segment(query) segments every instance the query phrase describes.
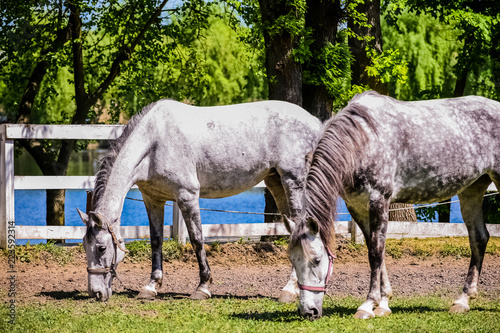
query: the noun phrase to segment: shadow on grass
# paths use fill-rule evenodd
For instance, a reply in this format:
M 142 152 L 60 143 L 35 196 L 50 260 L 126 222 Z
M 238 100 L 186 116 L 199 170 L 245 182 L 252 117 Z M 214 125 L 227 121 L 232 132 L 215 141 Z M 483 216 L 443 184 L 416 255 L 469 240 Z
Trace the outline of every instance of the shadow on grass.
M 239 313 L 235 313 L 229 316 L 236 319 L 250 320 L 255 321 L 283 322 L 295 322 L 302 319 L 302 317 L 298 315 L 297 311 L 274 311 L 270 312 L 259 312 Z
M 308 320 L 299 315 L 297 311 L 274 311 L 270 312 L 235 313 L 230 316 L 238 319 L 276 322 L 293 322 L 299 320 Z M 428 313 L 447 313 L 447 309 L 434 308 L 426 306 L 406 306 L 400 307 L 396 306 L 391 308 L 393 315 L 421 313 L 421 314 Z M 323 309 L 323 317 L 354 318 L 357 308 L 337 306 L 335 307 L 328 307 Z M 484 309 L 477 308 L 481 311 Z M 483 310 L 487 311 L 488 309 Z
M 89 300 L 91 299 L 86 292 L 76 290 L 72 291 L 59 291 L 41 292 L 35 295 L 35 296 L 39 297 L 43 296 L 45 297 L 49 297 L 56 300 L 66 300 L 70 299 L 77 300 Z M 128 289 L 128 290 L 115 293 L 112 295 L 123 295 L 129 298 L 135 298 L 138 293 L 134 290 Z
M 81 291 L 76 290 L 74 291 L 58 291 L 44 292 L 40 292 L 34 296 L 38 297 L 42 296 L 51 298 L 57 300 L 66 300 L 70 299 L 77 300 L 84 300 L 89 298 L 87 294 L 81 292 Z
M 234 299 L 238 300 L 261 299 L 267 299 L 278 300 L 275 298 L 270 298 L 266 296 L 262 295 L 248 296 L 245 295 L 243 296 L 228 294 L 222 294 L 224 295 L 216 294 L 212 294 L 212 299 Z M 156 299 L 162 300 L 175 299 L 189 299 L 190 295 L 191 294 L 183 293 L 175 293 L 172 292 L 168 293 L 158 293 Z M 198 300 L 194 300 L 192 301 L 196 301 Z

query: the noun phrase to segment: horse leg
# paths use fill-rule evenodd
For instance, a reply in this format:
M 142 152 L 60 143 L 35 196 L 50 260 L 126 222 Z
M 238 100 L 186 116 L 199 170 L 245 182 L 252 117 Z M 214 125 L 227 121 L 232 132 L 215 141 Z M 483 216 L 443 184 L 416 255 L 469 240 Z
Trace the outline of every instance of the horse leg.
M 381 300 L 378 305 L 374 310 L 375 317 L 384 317 L 389 316 L 392 312 L 389 306 L 389 301 L 392 296 L 392 288 L 389 280 L 385 262 L 385 254 L 383 260 L 381 267 L 381 282 L 380 286 L 381 294 Z
M 387 316 L 391 314 L 388 302 L 392 294 L 392 290 L 387 273 L 385 262 L 385 237 L 387 229 L 389 202 L 381 195 L 375 192 L 370 200 L 370 210 L 364 213 L 359 213 L 352 207 L 348 207 L 351 214 L 354 219 L 358 224 L 364 235 L 367 247 L 369 251 L 369 259 L 371 271 L 370 282 L 370 289 L 366 300 L 357 310 L 354 318 L 363 319 L 369 319 L 378 316 Z
M 164 211 L 164 206 L 165 202 L 153 200 L 147 196 L 143 194 L 144 201 L 149 220 L 151 240 L 152 258 L 152 271 L 149 282 L 147 285 L 142 288 L 137 298 L 140 299 L 146 299 L 153 300 L 157 294 L 156 287 L 160 288 L 162 284 L 163 273 L 163 269 L 162 265 L 163 261 L 162 251 L 163 237 Z
M 450 310 L 451 313 L 462 313 L 469 311 L 469 300 L 477 297 L 477 287 L 487 244 L 489 238 L 489 234 L 487 230 L 483 219 L 482 206 L 483 196 L 491 182 L 489 176 L 483 176 L 461 193 L 459 195 L 462 216 L 467 227 L 469 235 L 469 241 L 471 249 L 471 260 L 463 292 L 454 303 Z
M 195 292 L 190 297 L 191 299 L 200 300 L 211 298 L 211 295 L 208 286 L 212 281 L 211 273 L 204 247 L 204 240 L 202 232 L 202 227 L 199 208 L 199 190 L 193 190 L 181 189 L 177 198 L 177 202 L 181 211 L 186 224 L 191 243 L 195 251 L 199 266 L 200 276 L 200 282 Z
M 268 177 L 264 180 L 267 187 L 269 189 L 275 200 L 278 208 L 281 213 L 290 216 L 290 211 L 284 189 L 279 174 L 275 174 Z M 293 303 L 300 294 L 300 290 L 298 289 L 296 272 L 292 266 L 292 271 L 289 279 L 287 283 L 280 293 L 278 300 L 279 302 L 288 303 Z

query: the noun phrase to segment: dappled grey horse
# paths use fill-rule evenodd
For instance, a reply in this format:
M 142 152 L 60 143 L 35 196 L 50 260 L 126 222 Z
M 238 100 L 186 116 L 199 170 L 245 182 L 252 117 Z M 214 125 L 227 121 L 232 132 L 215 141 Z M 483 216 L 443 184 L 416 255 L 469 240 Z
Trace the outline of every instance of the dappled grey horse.
M 219 198 L 231 196 L 250 189 L 263 180 L 273 195 L 280 211 L 294 218 L 298 216 L 302 209 L 301 190 L 305 181 L 306 166 L 305 155 L 312 151 L 321 132 L 321 122 L 299 107 L 285 102 L 269 101 L 218 107 L 195 107 L 169 100 L 162 100 L 148 106 L 139 114 L 133 117 L 121 136 L 113 144 L 102 164 L 101 170 L 97 174 L 90 214 L 79 212 L 88 229 L 83 241 L 88 263 L 88 294 L 100 300 L 108 300 L 112 291 L 111 286 L 117 264 L 123 259 L 126 250 L 120 232 L 120 218 L 126 194 L 133 185 L 137 184 L 144 200 L 149 220 L 152 251 L 152 271 L 149 283 L 140 291 L 139 298 L 154 298 L 163 279 L 162 252 L 165 201 L 177 201 L 187 226 L 189 236 L 197 257 L 200 273 L 200 282 L 195 292 L 190 296 L 194 299 L 204 299 L 211 296 L 208 286 L 212 279 L 204 247 L 199 208 L 199 198 Z M 281 294 L 290 300 L 297 294 L 295 272 Z
M 471 260 L 463 292 L 455 301 L 449 312 L 456 313 L 469 311 L 469 300 L 477 295 L 477 286 L 489 234 L 483 221 L 482 206 L 483 196 L 492 181 L 500 190 L 500 103 L 486 98 L 473 96 L 458 98 L 412 102 L 403 102 L 371 91 L 355 96 L 348 106 L 325 124 L 324 131 L 314 152 L 306 182 L 303 214 L 298 220 L 290 219 L 285 222 L 292 234 L 290 241 L 290 258 L 296 270 L 300 291 L 299 313 L 312 319 L 321 316 L 325 282 L 331 270 L 327 268 L 333 259 L 328 249 L 332 247 L 334 228 L 331 221 L 336 211 L 335 203 L 339 195 L 345 200 L 348 210 L 363 232 L 368 249 L 371 274 L 367 301 L 359 307 L 355 317 L 360 318 L 390 315 L 389 300 L 392 292 L 385 265 L 385 244 L 390 202 L 419 204 L 442 201 L 458 194 L 460 201 L 462 216 L 468 230 L 471 250 Z

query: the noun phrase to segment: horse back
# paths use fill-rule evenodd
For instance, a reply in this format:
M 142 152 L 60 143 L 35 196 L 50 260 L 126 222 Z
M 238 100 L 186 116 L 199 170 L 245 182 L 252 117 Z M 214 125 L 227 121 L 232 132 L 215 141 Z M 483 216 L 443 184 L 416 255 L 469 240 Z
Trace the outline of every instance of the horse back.
M 471 96 L 458 98 L 410 102 L 398 101 L 386 96 L 368 94 L 352 101 L 368 107 L 377 124 L 377 134 L 372 132 L 370 142 L 363 156 L 359 173 L 358 185 L 365 188 L 376 186 L 382 189 L 396 201 L 403 202 L 424 202 L 444 200 L 454 195 L 471 184 L 483 174 L 487 174 L 493 170 L 500 171 L 500 103 L 481 97 Z

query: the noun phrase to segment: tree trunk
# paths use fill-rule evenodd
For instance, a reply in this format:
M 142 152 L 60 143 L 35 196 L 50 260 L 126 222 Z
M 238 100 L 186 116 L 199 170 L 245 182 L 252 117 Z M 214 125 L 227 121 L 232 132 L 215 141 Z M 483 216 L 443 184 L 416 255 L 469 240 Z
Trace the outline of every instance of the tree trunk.
M 266 68 L 269 90 L 269 99 L 287 101 L 302 106 L 302 70 L 300 64 L 294 61 L 292 52 L 297 42 L 297 38 L 284 29 L 278 33 L 264 29 L 263 33 L 265 42 L 266 62 Z M 279 17 L 287 15 L 293 8 L 285 1 L 259 0 L 262 22 L 265 27 L 271 27 Z M 265 200 L 265 213 L 279 213 L 278 208 L 270 192 L 266 189 L 264 194 Z M 264 222 L 277 222 L 281 221 L 281 216 L 265 215 Z
M 416 213 L 413 207 L 414 206 L 410 204 L 398 203 L 394 203 L 390 205 L 389 217 L 389 221 L 397 221 L 412 222 L 416 222 L 417 220 Z M 397 210 L 390 211 L 393 209 L 399 209 Z
M 352 19 L 348 23 L 350 27 L 357 35 L 366 37 L 370 36 L 374 38 L 369 42 L 362 40 L 361 41 L 354 37 L 349 37 L 348 41 L 351 53 L 355 59 L 351 65 L 352 77 L 351 84 L 368 86 L 372 89 L 384 95 L 388 95 L 388 85 L 383 83 L 375 77 L 368 76 L 365 70 L 370 64 L 371 59 L 367 55 L 365 50 L 367 46 L 373 48 L 376 52 L 381 53 L 383 49 L 380 20 L 380 0 L 373 0 L 358 4 L 357 9 L 360 13 L 365 13 L 367 20 L 371 27 L 363 27 L 353 23 Z M 389 221 L 406 221 L 413 222 L 417 220 L 415 211 L 412 204 L 401 204 L 391 204 L 390 209 L 407 208 L 402 210 L 389 211 Z
M 302 70 L 300 64 L 296 62 L 293 57 L 293 50 L 297 43 L 297 37 L 292 35 L 284 28 L 278 33 L 264 29 L 263 35 L 264 35 L 266 54 L 266 68 L 269 90 L 269 99 L 287 101 L 302 106 Z M 283 17 L 295 9 L 285 1 L 259 0 L 261 14 L 263 25 L 270 28 L 282 15 Z
M 315 56 L 319 55 L 323 48 L 329 44 L 335 44 L 337 32 L 338 24 L 342 14 L 339 1 L 321 1 L 307 0 L 308 8 L 305 19 L 306 28 L 312 28 L 312 43 L 310 46 L 310 50 L 314 57 L 304 66 L 303 70 L 314 70 L 307 67 L 308 64 L 314 64 L 315 60 Z M 313 115 L 324 121 L 332 116 L 332 110 L 333 98 L 329 94 L 324 85 L 313 85 L 303 83 L 303 107 Z
M 65 202 L 65 190 L 61 189 L 54 190 L 46 190 L 46 217 L 47 225 L 56 226 L 65 226 L 65 216 L 64 212 Z M 64 243 L 64 239 L 51 239 L 57 243 Z
M 363 27 L 349 20 L 348 25 L 357 35 L 367 37 L 374 37 L 368 44 L 365 40 L 359 40 L 354 37 L 349 37 L 348 41 L 351 53 L 355 59 L 351 66 L 352 76 L 351 85 L 363 85 L 368 86 L 373 90 L 385 95 L 388 95 L 388 86 L 376 78 L 368 76 L 365 71 L 371 60 L 367 55 L 365 50 L 368 45 L 378 53 L 381 53 L 383 49 L 383 42 L 381 33 L 380 16 L 380 0 L 373 0 L 358 4 L 357 9 L 360 13 L 365 13 L 368 22 L 372 27 Z
M 438 212 L 438 222 L 450 222 L 451 220 L 450 221 L 451 204 L 450 199 L 449 199 L 444 201 L 438 202 L 443 204 L 443 205 L 439 207 L 445 207 L 448 209 L 441 210 L 443 209 L 439 209 Z

